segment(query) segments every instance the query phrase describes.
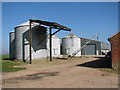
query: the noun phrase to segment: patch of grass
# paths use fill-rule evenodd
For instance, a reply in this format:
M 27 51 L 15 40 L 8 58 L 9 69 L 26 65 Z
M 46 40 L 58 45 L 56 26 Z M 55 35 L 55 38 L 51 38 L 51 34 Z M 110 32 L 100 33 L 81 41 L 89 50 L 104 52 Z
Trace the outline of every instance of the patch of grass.
M 0 59 L 2 59 L 2 60 L 10 57 L 8 56 L 10 55 L 0 55 Z
M 24 64 L 26 64 L 20 61 L 15 61 L 3 60 L 2 63 L 2 72 L 12 72 L 25 69 L 26 68 L 15 67 L 11 67 L 14 66 L 15 66 Z

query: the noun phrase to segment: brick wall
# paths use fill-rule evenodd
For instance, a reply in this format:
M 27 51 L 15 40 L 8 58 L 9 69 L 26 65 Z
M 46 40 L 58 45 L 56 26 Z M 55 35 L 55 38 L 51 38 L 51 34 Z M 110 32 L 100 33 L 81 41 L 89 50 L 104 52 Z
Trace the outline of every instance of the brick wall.
M 120 63 L 120 32 L 117 33 L 111 37 L 109 39 L 110 45 L 111 43 L 111 47 L 112 59 L 112 64 L 118 64 L 119 61 Z

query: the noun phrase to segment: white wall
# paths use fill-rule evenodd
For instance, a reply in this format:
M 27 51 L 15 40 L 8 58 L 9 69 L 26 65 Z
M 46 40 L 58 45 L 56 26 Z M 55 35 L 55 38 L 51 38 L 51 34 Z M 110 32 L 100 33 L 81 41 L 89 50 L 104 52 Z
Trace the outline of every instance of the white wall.
M 52 41 L 52 56 L 54 57 L 58 57 L 60 54 L 60 39 L 58 38 L 54 38 L 53 36 Z M 49 58 L 50 54 L 50 49 L 49 45 L 51 45 L 49 43 L 50 39 L 48 37 L 47 42 L 47 55 Z
M 101 52 L 105 53 L 105 55 L 111 50 L 101 50 Z

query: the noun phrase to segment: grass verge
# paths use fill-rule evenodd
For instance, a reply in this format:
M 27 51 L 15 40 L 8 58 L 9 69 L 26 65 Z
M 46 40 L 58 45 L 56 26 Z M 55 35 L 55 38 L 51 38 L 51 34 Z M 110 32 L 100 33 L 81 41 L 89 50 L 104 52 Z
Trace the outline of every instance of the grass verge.
M 20 67 L 12 67 L 15 66 L 25 64 L 27 64 L 22 62 L 23 61 L 10 61 L 9 59 L 9 55 L 0 55 L 0 65 L 3 65 L 1 66 L 2 68 L 2 72 L 12 72 L 25 69 L 26 68 Z
M 2 59 L 2 60 L 10 57 L 8 56 L 10 55 L 0 55 L 0 59 Z
M 20 61 L 14 61 L 6 60 L 2 60 L 2 72 L 13 72 L 25 69 L 26 68 L 20 67 L 12 67 L 15 66 L 25 64 L 27 64 Z

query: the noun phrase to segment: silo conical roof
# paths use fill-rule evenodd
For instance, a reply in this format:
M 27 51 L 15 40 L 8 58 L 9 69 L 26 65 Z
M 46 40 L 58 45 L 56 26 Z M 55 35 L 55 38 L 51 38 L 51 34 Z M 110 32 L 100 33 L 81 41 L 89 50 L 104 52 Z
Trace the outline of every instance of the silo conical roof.
M 79 37 L 71 33 L 66 36 L 63 38 L 79 38 Z
M 16 31 L 12 30 L 14 31 L 10 31 L 10 33 L 14 33 Z
M 21 24 L 16 26 L 15 28 L 22 26 L 26 26 L 30 24 L 28 23 L 31 21 L 27 21 Z M 39 25 L 39 23 L 32 22 L 31 25 Z
M 23 23 L 17 26 L 29 25 L 29 22 L 31 21 L 27 21 Z

